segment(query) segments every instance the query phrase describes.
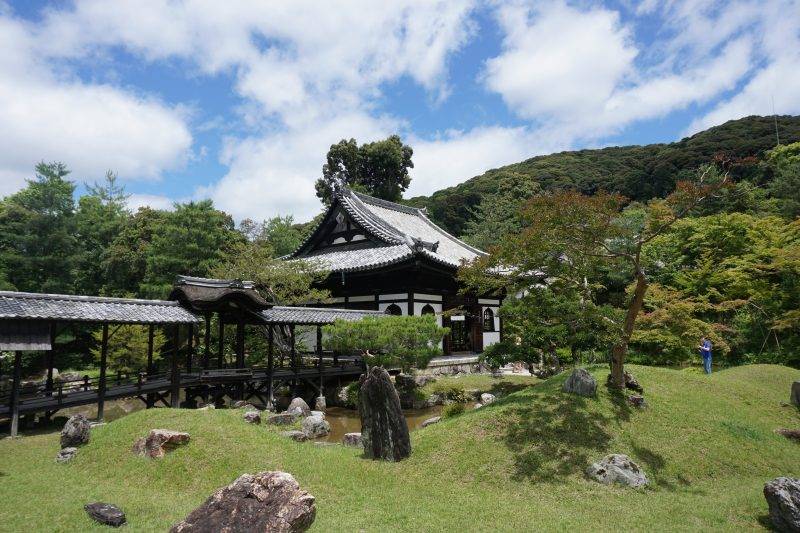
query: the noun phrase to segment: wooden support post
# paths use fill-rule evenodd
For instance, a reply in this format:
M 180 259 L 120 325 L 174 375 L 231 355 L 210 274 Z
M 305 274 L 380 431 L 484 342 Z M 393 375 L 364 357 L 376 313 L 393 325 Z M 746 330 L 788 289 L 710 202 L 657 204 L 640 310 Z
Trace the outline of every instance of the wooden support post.
M 21 375 L 21 352 L 17 351 L 14 354 L 14 359 L 12 379 L 11 403 L 10 407 L 12 416 L 11 421 L 11 426 L 10 430 L 12 438 L 17 436 L 19 424 L 19 399 Z
M 296 357 L 296 347 L 295 328 L 295 324 L 289 325 L 290 339 L 290 360 L 294 375 L 294 382 L 295 394 L 299 393 L 299 376 Z
M 268 328 L 268 350 L 267 373 L 267 395 L 268 403 L 267 407 L 274 406 L 273 385 L 274 361 L 274 329 L 271 324 Z
M 190 323 L 188 330 L 187 349 L 186 366 L 187 372 L 191 372 L 192 370 L 193 363 L 194 347 L 193 343 L 194 339 L 194 325 Z
M 210 345 L 211 339 L 210 335 L 211 319 L 211 314 L 206 312 L 205 319 L 205 327 L 204 350 L 203 369 L 208 369 L 210 362 Z
M 98 388 L 98 396 L 97 419 L 99 421 L 103 421 L 104 415 L 104 406 L 106 390 L 107 353 L 108 349 L 108 324 L 103 324 L 102 333 L 101 349 L 100 374 Z
M 236 368 L 240 369 L 245 367 L 244 344 L 244 340 L 245 324 L 240 316 L 237 323 L 236 336 Z M 244 383 L 238 383 L 235 388 L 236 392 L 237 400 L 244 400 Z
M 54 357 L 56 330 L 56 324 L 52 321 L 50 324 L 50 333 L 51 349 L 46 352 L 47 376 L 45 386 L 46 395 L 51 397 L 53 389 L 53 377 Z
M 319 389 L 320 396 L 324 396 L 323 389 L 323 361 L 322 338 L 322 329 L 319 324 L 316 329 L 316 351 L 318 359 L 319 378 L 320 382 Z
M 224 324 L 221 314 L 218 315 L 219 323 L 218 346 L 218 368 L 220 369 L 224 368 L 224 335 L 225 331 Z
M 179 358 L 179 330 L 180 326 L 176 324 L 174 328 L 173 343 L 173 348 L 171 356 L 171 395 L 170 404 L 172 408 L 180 408 L 180 400 L 179 396 L 181 376 L 180 377 Z
M 153 362 L 154 342 L 154 337 L 155 333 L 153 324 L 150 324 L 148 330 L 148 337 L 147 360 L 147 366 L 146 371 L 148 376 L 151 376 L 154 372 Z

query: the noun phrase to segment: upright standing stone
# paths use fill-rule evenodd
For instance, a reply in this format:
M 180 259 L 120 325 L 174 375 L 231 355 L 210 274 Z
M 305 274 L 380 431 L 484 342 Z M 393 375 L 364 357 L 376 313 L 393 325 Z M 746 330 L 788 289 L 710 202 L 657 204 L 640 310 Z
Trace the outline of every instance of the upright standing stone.
M 770 520 L 778 531 L 800 532 L 800 479 L 784 477 L 780 477 L 770 481 L 765 484 L 763 491 L 769 507 Z
M 572 373 L 565 381 L 562 388 L 564 392 L 572 393 L 582 396 L 591 397 L 596 395 L 597 384 L 595 379 L 589 372 L 582 368 L 576 368 Z
M 327 409 L 326 400 L 325 396 L 320 396 L 316 398 L 315 403 L 315 409 L 316 411 L 320 411 L 324 413 Z
M 794 406 L 800 407 L 800 381 L 794 381 L 791 388 L 790 401 Z
M 399 461 L 409 456 L 411 452 L 411 446 L 409 432 L 406 420 L 402 412 L 398 395 L 387 371 L 381 367 L 374 367 L 360 378 L 360 386 L 359 399 L 362 430 L 362 440 L 366 458 Z
M 286 411 L 288 413 L 293 413 L 304 417 L 310 415 L 311 410 L 307 403 L 303 399 L 299 397 L 294 397 L 291 401 Z
M 64 426 L 61 433 L 60 442 L 62 448 L 73 447 L 88 443 L 90 438 L 90 424 L 88 419 L 82 414 L 77 414 L 70 417 Z

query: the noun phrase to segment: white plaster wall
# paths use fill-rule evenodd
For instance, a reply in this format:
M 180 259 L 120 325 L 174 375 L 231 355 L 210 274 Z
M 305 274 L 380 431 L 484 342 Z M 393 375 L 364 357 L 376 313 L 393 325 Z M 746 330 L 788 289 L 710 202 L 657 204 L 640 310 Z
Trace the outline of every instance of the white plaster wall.
M 494 306 L 481 306 L 481 320 L 484 311 L 487 307 L 491 309 L 494 314 L 494 327 L 495 331 L 491 332 L 483 332 L 483 344 L 484 348 L 489 346 L 500 341 L 500 329 L 499 308 Z
M 406 300 L 402 302 L 379 302 L 379 310 L 384 313 L 388 307 L 393 304 L 397 305 L 401 310 L 402 315 L 408 315 L 408 304 Z M 407 298 L 407 295 L 404 296 Z
M 438 326 L 442 326 L 442 315 L 441 317 L 442 309 L 442 304 L 438 303 L 418 302 L 414 301 L 414 315 L 418 316 L 422 314 L 422 308 L 429 304 L 433 308 L 436 314 L 436 318 Z

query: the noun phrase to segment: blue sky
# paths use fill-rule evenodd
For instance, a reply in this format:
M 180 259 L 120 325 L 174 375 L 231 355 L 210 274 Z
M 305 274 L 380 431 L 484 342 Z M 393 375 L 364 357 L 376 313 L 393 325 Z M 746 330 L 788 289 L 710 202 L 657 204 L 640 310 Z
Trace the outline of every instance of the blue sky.
M 399 133 L 415 150 L 412 186 L 406 195 L 428 194 L 492 168 L 544 153 L 578 148 L 671 141 L 730 119 L 755 114 L 786 114 L 800 114 L 800 0 L 720 0 L 562 1 L 397 0 L 378 2 L 247 1 L 243 0 L 13 2 L 0 4 L 0 132 L 0 195 L 20 189 L 39 160 L 65 161 L 79 182 L 94 182 L 112 168 L 131 194 L 131 206 L 168 207 L 172 202 L 209 198 L 237 219 L 292 214 L 299 220 L 308 219 L 321 208 L 313 192 L 328 146 L 344 137 L 364 142 Z

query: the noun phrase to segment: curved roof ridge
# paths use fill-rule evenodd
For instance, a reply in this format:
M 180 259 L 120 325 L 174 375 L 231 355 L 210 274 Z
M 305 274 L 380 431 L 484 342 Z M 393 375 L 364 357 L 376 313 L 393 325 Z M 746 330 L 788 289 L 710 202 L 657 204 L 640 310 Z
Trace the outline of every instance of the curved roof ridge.
M 437 230 L 441 233 L 446 237 L 460 245 L 479 255 L 488 255 L 488 253 L 473 246 L 472 246 L 458 238 L 453 235 L 437 225 L 427 217 L 425 213 L 419 210 L 419 216 L 430 226 Z
M 16 291 L 0 291 L 0 298 L 17 298 L 37 300 L 66 301 L 94 303 L 126 304 L 139 305 L 164 306 L 179 306 L 178 302 L 167 300 L 160 300 L 98 296 L 56 294 L 52 293 L 36 293 Z
M 393 244 L 407 244 L 410 240 L 408 235 L 386 221 L 379 217 L 365 206 L 360 194 L 349 189 L 345 189 L 342 194 L 342 204 L 346 211 L 360 223 L 366 226 L 377 234 L 377 236 L 382 238 Z
M 409 214 L 421 214 L 422 210 L 418 208 L 397 203 L 375 197 L 356 191 L 350 191 L 354 194 L 363 202 L 369 203 Z

